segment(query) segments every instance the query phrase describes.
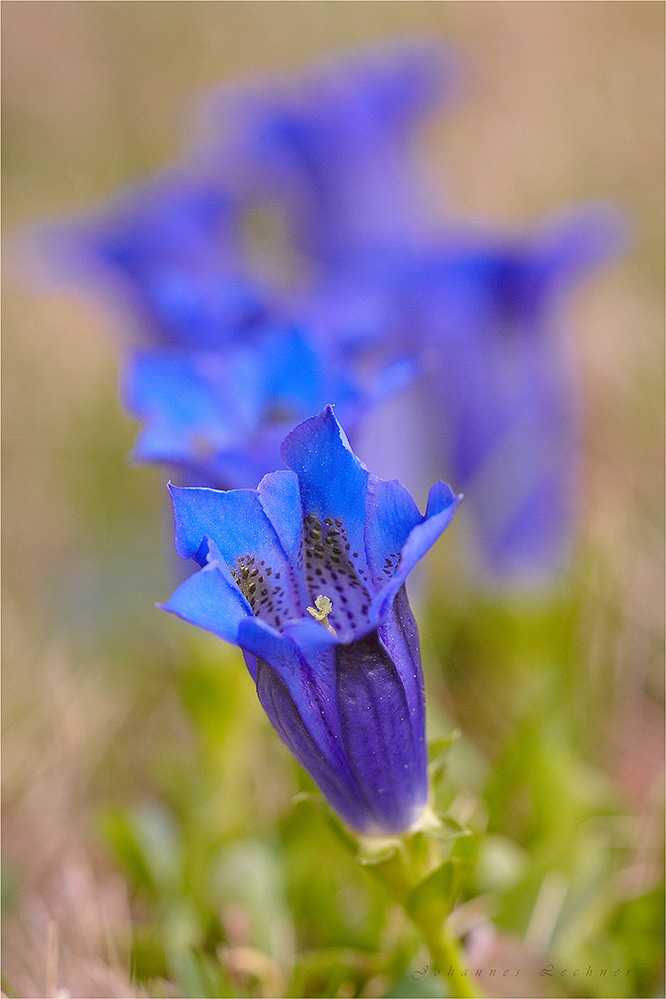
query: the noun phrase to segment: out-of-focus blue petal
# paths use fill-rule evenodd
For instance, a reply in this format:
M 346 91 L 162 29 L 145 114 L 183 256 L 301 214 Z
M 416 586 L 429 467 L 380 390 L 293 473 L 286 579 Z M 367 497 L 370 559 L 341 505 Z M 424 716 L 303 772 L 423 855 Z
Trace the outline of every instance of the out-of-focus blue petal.
M 486 560 L 495 582 L 508 587 L 516 584 L 537 586 L 546 583 L 565 567 L 572 545 L 572 525 L 575 515 L 573 491 L 571 483 L 563 480 L 571 473 L 564 462 L 536 477 L 531 487 L 500 509 L 501 515 L 478 505 L 474 509 L 476 516 L 474 525 L 480 533 Z
M 184 172 L 171 174 L 137 185 L 104 212 L 50 228 L 43 236 L 44 255 L 54 257 L 54 266 L 63 276 L 94 287 L 116 305 L 126 306 L 143 327 L 143 335 L 165 344 L 210 347 L 246 332 L 266 317 L 265 294 L 244 270 L 238 201 L 219 180 Z
M 250 333 L 265 320 L 267 312 L 264 298 L 251 282 L 242 275 L 220 271 L 207 274 L 183 272 L 179 270 L 157 268 L 142 283 L 139 294 L 145 294 L 147 305 L 145 311 L 146 319 L 154 328 L 154 339 L 179 346 L 214 349 L 223 346 L 225 342 Z
M 293 221 L 294 240 L 307 257 L 329 266 L 338 266 L 358 254 L 412 239 L 429 217 L 421 203 L 410 142 L 415 126 L 424 113 L 450 93 L 455 72 L 451 54 L 430 41 L 413 41 L 358 54 L 343 62 L 319 69 L 292 88 L 279 81 L 267 82 L 262 93 L 241 98 L 218 97 L 218 114 L 226 123 L 236 118 L 234 156 L 247 166 L 248 180 L 258 191 L 286 202 Z
M 137 459 L 186 467 L 204 484 L 219 488 L 252 488 L 263 475 L 281 465 L 279 446 L 284 435 L 298 423 L 330 401 L 335 401 L 350 428 L 356 427 L 370 409 L 383 398 L 399 391 L 413 379 L 418 366 L 412 358 L 400 359 L 362 377 L 346 369 L 331 349 L 317 347 L 301 330 L 273 328 L 258 335 L 249 343 L 230 346 L 223 352 L 157 350 L 133 354 L 124 379 L 125 402 L 129 410 L 145 422 L 134 451 Z
M 360 267 L 356 266 L 349 272 L 336 270 L 328 280 L 307 287 L 296 302 L 296 306 L 302 314 L 307 315 L 309 323 L 318 336 L 328 338 L 341 351 L 352 356 L 375 347 L 385 353 L 393 342 L 400 341 L 405 347 L 400 309 L 396 307 L 395 290 L 389 282 L 367 280 Z
M 254 366 L 241 364 L 238 355 L 226 357 L 198 352 L 153 351 L 133 354 L 127 366 L 124 381 L 125 403 L 131 412 L 146 422 L 133 452 L 137 460 L 189 466 L 204 474 L 223 452 L 237 451 L 239 443 L 260 425 L 264 400 Z
M 562 565 L 573 523 L 573 493 L 580 443 L 576 374 L 567 344 L 566 309 L 573 290 L 591 268 L 616 254 L 627 242 L 627 225 L 618 210 L 608 205 L 589 205 L 564 212 L 531 231 L 514 235 L 462 233 L 408 260 L 396 278 L 397 295 L 408 302 L 421 343 L 428 347 L 424 392 L 434 441 L 440 441 L 440 467 L 466 494 L 472 529 L 488 573 L 505 581 L 546 577 Z
M 631 228 L 625 213 L 615 203 L 599 201 L 587 203 L 567 210 L 549 219 L 542 227 L 543 235 L 537 251 L 543 262 L 544 270 L 554 275 L 561 281 L 574 280 L 596 267 L 607 263 L 626 251 L 631 241 Z

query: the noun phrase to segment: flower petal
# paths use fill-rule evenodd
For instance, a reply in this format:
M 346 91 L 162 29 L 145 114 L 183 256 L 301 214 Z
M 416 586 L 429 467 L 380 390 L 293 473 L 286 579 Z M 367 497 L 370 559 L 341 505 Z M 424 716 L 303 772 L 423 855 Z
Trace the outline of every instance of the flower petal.
M 225 364 L 215 355 L 194 352 L 153 351 L 135 353 L 129 362 L 124 381 L 125 401 L 129 411 L 147 421 L 135 447 L 135 455 L 139 460 L 183 464 L 204 470 L 214 464 L 219 453 L 234 446 L 239 435 L 258 422 L 259 402 L 251 378 L 243 379 L 244 392 L 240 392 L 234 387 L 239 384 L 237 366 Z
M 536 252 L 543 262 L 544 269 L 557 279 L 577 280 L 586 271 L 605 263 L 625 251 L 630 240 L 630 227 L 626 217 L 619 207 L 611 202 L 598 201 L 579 205 L 547 220 L 537 241 Z
M 285 627 L 283 635 L 278 635 L 258 619 L 245 619 L 239 630 L 239 640 L 243 648 L 256 657 L 256 679 L 258 696 L 271 722 L 298 761 L 308 771 L 325 795 L 349 823 L 362 830 L 368 827 L 367 805 L 352 773 L 343 748 L 336 697 L 335 664 L 335 638 L 315 621 L 302 621 Z
M 253 613 L 251 607 L 238 588 L 223 562 L 215 560 L 209 563 L 179 586 L 167 602 L 158 606 L 189 622 L 212 632 L 230 643 L 238 644 L 239 627 L 244 619 Z
M 369 474 L 367 470 L 353 453 L 346 436 L 329 405 L 318 415 L 305 421 L 293 430 L 284 441 L 281 450 L 283 460 L 298 476 L 304 517 L 311 514 L 323 521 L 337 518 L 342 520 L 351 543 L 358 552 L 361 568 L 367 569 L 364 546 L 365 496 Z
M 389 613 L 393 600 L 412 569 L 450 524 L 458 504 L 462 499 L 462 495 L 455 496 L 447 484 L 440 482 L 432 486 L 429 494 L 425 517 L 411 531 L 402 549 L 399 564 L 395 573 L 373 599 L 369 614 L 370 623 L 381 623 Z
M 315 622 L 303 621 L 288 625 L 281 637 L 255 619 L 245 619 L 239 630 L 239 642 L 257 657 L 257 690 L 261 703 L 282 739 L 348 823 L 366 833 L 402 832 L 416 819 L 427 798 L 427 759 L 424 734 L 424 705 L 422 687 L 410 701 L 399 669 L 376 634 L 343 645 Z M 402 670 L 415 676 L 419 668 L 409 654 Z
M 154 339 L 178 345 L 210 346 L 236 335 L 265 317 L 264 295 L 260 288 L 243 274 L 238 249 L 238 200 L 216 178 L 184 171 L 164 175 L 132 188 L 101 213 L 44 230 L 41 241 L 45 252 L 65 279 L 93 285 L 117 304 L 128 305 L 140 322 L 142 335 L 147 331 Z
M 414 500 L 408 491 L 397 480 L 387 481 L 369 475 L 366 497 L 366 515 L 365 544 L 368 563 L 376 593 L 395 572 L 402 549 L 412 531 L 423 519 Z
M 209 553 L 209 537 L 213 541 L 249 601 L 254 613 L 263 618 L 270 624 L 279 628 L 288 618 L 304 616 L 305 610 L 297 579 L 275 528 L 266 513 L 257 490 L 216 491 L 208 489 L 170 487 L 173 499 L 176 530 L 176 550 L 181 557 L 194 559 L 203 565 Z M 279 476 L 273 481 L 270 475 L 264 478 L 263 491 L 277 510 L 282 491 L 293 494 L 292 473 L 271 473 Z
M 409 139 L 420 117 L 452 88 L 452 60 L 442 47 L 425 40 L 397 46 L 383 46 L 339 64 L 325 67 L 307 76 L 299 91 L 278 80 L 263 94 L 248 96 L 234 105 L 224 93 L 216 115 L 227 123 L 235 115 L 238 121 L 233 149 L 258 191 L 274 190 L 288 208 L 296 245 L 302 254 L 336 267 L 362 252 L 411 239 L 429 217 L 413 175 Z
M 413 727 L 415 732 L 425 732 L 425 709 L 424 682 L 421 662 L 420 645 L 417 625 L 408 600 L 404 582 L 396 594 L 387 617 L 379 629 L 379 636 L 396 666 L 405 691 Z M 422 740 L 425 766 L 426 749 L 425 740 Z
M 278 673 L 262 659 L 257 661 L 257 691 L 261 704 L 273 726 L 296 759 L 308 772 L 336 811 L 353 827 L 362 832 L 371 831 L 367 808 L 347 761 L 340 750 L 332 760 L 323 752 L 305 723 L 290 691 Z
M 178 487 L 168 484 L 174 506 L 176 549 L 181 558 L 194 558 L 201 566 L 206 563 L 208 552 L 207 537 L 212 538 L 223 558 L 231 566 L 242 554 L 251 553 L 260 558 L 266 554 L 280 563 L 285 559 L 276 536 L 263 511 L 256 492 L 252 490 L 221 491 L 204 488 Z
M 416 820 L 426 802 L 428 794 L 424 731 L 417 718 L 412 718 L 404 687 L 395 664 L 377 634 L 373 633 L 358 641 L 336 646 L 336 661 L 337 695 L 343 741 L 351 769 L 374 816 L 378 832 L 402 832 Z
M 264 515 L 271 524 L 277 536 L 288 563 L 293 567 L 297 566 L 303 537 L 303 530 L 299 484 L 297 477 L 290 470 L 278 470 L 263 477 L 257 489 L 258 499 Z

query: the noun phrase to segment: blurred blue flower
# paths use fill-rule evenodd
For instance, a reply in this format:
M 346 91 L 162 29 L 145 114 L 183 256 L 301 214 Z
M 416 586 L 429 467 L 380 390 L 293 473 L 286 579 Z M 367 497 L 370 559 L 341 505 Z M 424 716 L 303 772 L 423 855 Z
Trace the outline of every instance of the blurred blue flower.
M 459 70 L 451 51 L 430 40 L 423 40 L 377 47 L 319 68 L 290 85 L 283 80 L 265 81 L 264 85 L 234 93 L 226 89 L 210 99 L 206 127 L 221 121 L 224 140 L 215 148 L 208 148 L 208 155 L 238 177 L 239 186 L 247 189 L 249 196 L 279 203 L 286 209 L 289 230 L 300 255 L 321 269 L 345 267 L 361 253 L 389 253 L 415 241 L 430 224 L 431 211 L 424 198 L 415 156 L 414 133 L 428 111 L 449 99 Z
M 103 211 L 63 224 L 55 225 L 41 232 L 42 252 L 53 261 L 62 275 L 88 287 L 95 287 L 114 305 L 126 308 L 142 339 L 175 346 L 211 349 L 240 336 L 245 336 L 266 318 L 266 292 L 248 274 L 243 260 L 242 212 L 237 199 L 217 178 L 208 177 L 191 168 L 154 178 L 136 186 Z
M 567 311 L 575 288 L 593 267 L 617 253 L 626 235 L 626 224 L 617 211 L 606 205 L 572 210 L 522 241 L 499 238 L 481 240 L 468 233 L 405 269 L 402 292 L 412 319 L 413 347 L 427 355 L 428 376 L 425 403 L 433 431 L 439 469 L 459 484 L 468 498 L 466 505 L 486 569 L 497 579 L 513 583 L 544 581 L 564 565 L 572 540 L 581 442 L 580 405 L 575 365 L 567 335 Z
M 124 399 L 130 412 L 145 421 L 133 451 L 137 461 L 184 467 L 191 475 L 190 482 L 224 489 L 254 487 L 265 474 L 281 467 L 280 444 L 288 431 L 333 399 L 344 423 L 353 431 L 370 408 L 408 384 L 414 378 L 415 366 L 409 358 L 389 365 L 371 375 L 358 376 L 348 363 L 341 364 L 336 353 L 298 329 L 269 328 L 246 344 L 233 344 L 220 351 L 157 350 L 134 352 L 124 375 Z
M 163 608 L 241 647 L 264 709 L 279 735 L 335 808 L 352 827 L 364 833 L 399 833 L 412 826 L 428 798 L 424 695 L 417 628 L 406 596 L 405 581 L 410 571 L 450 523 L 459 500 L 443 482 L 432 487 L 425 516 L 421 516 L 409 493 L 396 481 L 386 482 L 370 474 L 354 455 L 330 406 L 298 427 L 283 441 L 282 456 L 289 469 L 268 474 L 256 490 L 173 489 L 177 554 L 196 560 L 202 569 L 177 589 Z
M 209 101 L 209 121 L 217 133 L 194 152 L 188 165 L 132 189 L 106 211 L 53 233 L 61 265 L 125 305 L 152 349 L 133 356 L 125 382 L 128 407 L 145 422 L 135 453 L 139 459 L 185 466 L 203 484 L 252 487 L 264 473 L 278 466 L 278 444 L 285 430 L 332 401 L 351 432 L 378 399 L 396 388 L 394 360 L 429 373 L 407 419 L 404 399 L 392 408 L 399 428 L 388 428 L 380 441 L 352 439 L 366 456 L 416 490 L 433 476 L 417 466 L 430 436 L 436 472 L 464 487 L 484 574 L 502 582 L 530 582 L 551 578 L 565 563 L 573 535 L 580 441 L 576 366 L 569 354 L 562 314 L 574 287 L 588 269 L 618 249 L 618 213 L 593 209 L 572 213 L 522 240 L 476 234 L 467 226 L 436 226 L 425 207 L 413 153 L 415 128 L 428 110 L 451 94 L 457 71 L 450 53 L 431 41 L 379 48 L 311 72 L 292 85 L 274 80 L 215 95 Z M 257 269 L 254 223 L 266 224 L 276 203 L 283 219 L 267 242 L 277 268 Z M 404 447 L 404 431 L 421 421 L 430 427 L 417 447 Z M 297 280 L 280 283 L 280 261 Z M 379 372 L 365 388 L 359 371 Z M 309 344 L 292 330 L 308 331 Z

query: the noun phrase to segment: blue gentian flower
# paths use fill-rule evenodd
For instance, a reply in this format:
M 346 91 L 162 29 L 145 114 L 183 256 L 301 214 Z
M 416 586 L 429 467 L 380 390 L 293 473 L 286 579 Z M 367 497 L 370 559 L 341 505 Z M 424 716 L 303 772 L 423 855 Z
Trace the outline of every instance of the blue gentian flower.
M 354 455 L 330 406 L 320 414 L 299 425 L 284 441 L 281 453 L 288 470 L 267 474 L 256 490 L 220 491 L 199 488 L 173 489 L 177 553 L 202 567 L 176 590 L 163 608 L 240 646 L 265 711 L 279 735 L 345 821 L 363 834 L 400 833 L 417 821 L 428 797 L 424 694 L 417 629 L 404 586 L 409 572 L 450 523 L 459 500 L 443 482 L 432 487 L 424 517 L 399 482 L 381 480 L 370 474 Z
M 567 212 L 524 239 L 477 239 L 470 234 L 425 257 L 405 271 L 402 294 L 409 303 L 417 349 L 426 353 L 431 370 L 425 395 L 440 467 L 466 491 L 466 506 L 486 570 L 497 580 L 516 583 L 546 581 L 564 566 L 572 540 L 581 441 L 578 389 L 566 324 L 573 293 L 592 268 L 617 253 L 627 229 L 617 210 L 595 206 Z
M 331 399 L 336 401 L 337 410 L 352 432 L 371 408 L 413 380 L 415 364 L 409 359 L 385 366 L 372 375 L 359 376 L 333 352 L 298 329 L 268 328 L 247 343 L 227 346 L 223 351 L 152 350 L 134 352 L 124 375 L 124 395 L 128 410 L 145 422 L 133 451 L 137 461 L 178 466 L 189 471 L 190 482 L 224 489 L 254 487 L 265 474 L 281 466 L 280 444 L 286 433 Z
M 208 130 L 215 117 L 223 121 L 224 140 L 217 150 L 208 150 L 228 170 L 240 162 L 248 196 L 281 203 L 286 209 L 295 245 L 304 258 L 322 268 L 340 268 L 362 253 L 390 253 L 395 247 L 414 242 L 422 230 L 428 228 L 431 212 L 424 200 L 415 163 L 414 133 L 427 112 L 450 97 L 457 72 L 451 53 L 432 40 L 379 47 L 317 69 L 290 85 L 280 79 L 241 93 L 226 91 L 209 101 Z
M 49 227 L 41 232 L 42 253 L 50 257 L 61 274 L 103 294 L 114 307 L 123 306 L 140 332 L 141 339 L 174 346 L 213 349 L 236 337 L 244 337 L 265 320 L 267 312 L 266 292 L 245 270 L 242 248 L 242 212 L 237 198 L 216 178 L 207 176 L 190 167 L 138 184 L 105 209 L 82 219 Z

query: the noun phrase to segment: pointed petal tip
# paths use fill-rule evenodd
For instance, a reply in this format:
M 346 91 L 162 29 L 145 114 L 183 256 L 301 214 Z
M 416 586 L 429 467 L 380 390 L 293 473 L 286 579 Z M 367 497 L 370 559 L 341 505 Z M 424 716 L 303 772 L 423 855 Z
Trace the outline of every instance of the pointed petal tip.
M 162 602 L 158 601 L 154 602 L 154 607 L 158 610 L 168 613 L 187 621 L 188 619 L 172 606 L 172 597 Z
M 182 618 L 183 619 L 181 614 L 176 610 L 174 610 L 172 603 L 172 597 L 164 601 L 159 602 L 155 602 L 154 607 L 159 610 L 166 612 Z
M 455 494 L 449 485 L 441 479 L 431 487 L 428 497 L 425 517 L 426 519 L 453 506 L 454 512 L 463 498 L 463 493 Z
M 316 433 L 319 427 L 332 424 L 344 435 L 342 428 L 334 412 L 334 404 L 327 404 L 321 412 L 305 420 L 292 429 L 282 442 L 280 448 L 280 455 L 285 464 L 289 465 L 287 456 L 292 447 L 303 439 L 304 434 L 310 436 Z

